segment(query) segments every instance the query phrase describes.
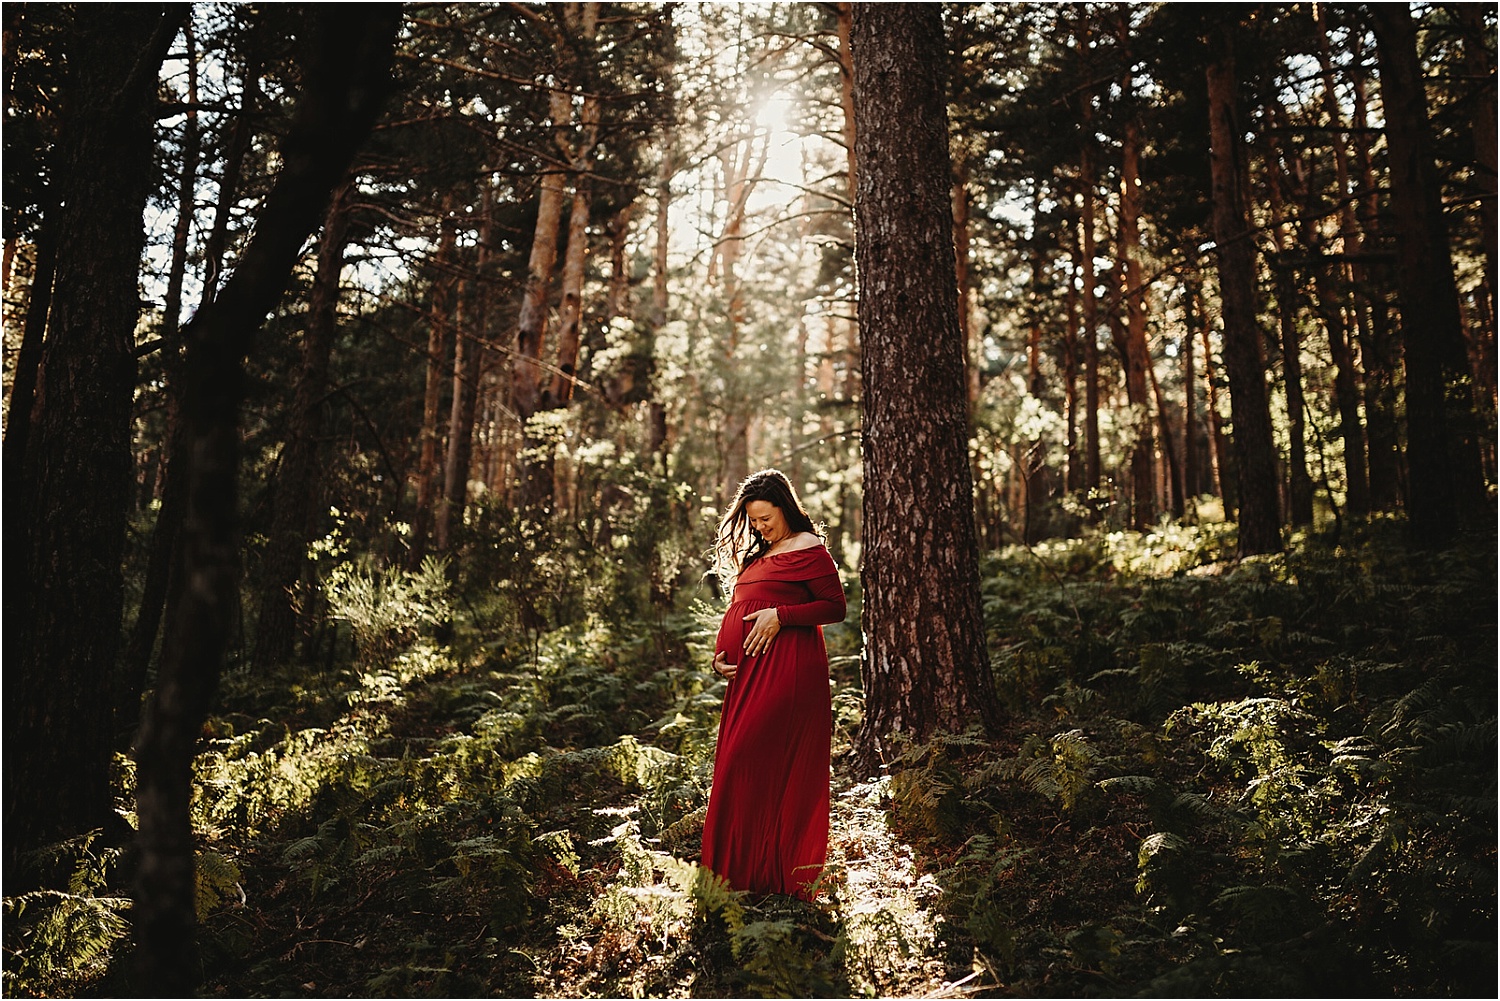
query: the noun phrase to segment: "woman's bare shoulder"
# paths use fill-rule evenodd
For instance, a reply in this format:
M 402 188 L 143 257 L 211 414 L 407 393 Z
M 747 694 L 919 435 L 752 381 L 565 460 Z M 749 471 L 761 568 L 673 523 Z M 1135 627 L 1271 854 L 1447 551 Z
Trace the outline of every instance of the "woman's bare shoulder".
M 787 548 L 781 552 L 791 552 L 820 547 L 823 543 L 821 537 L 811 532 L 802 532 L 790 539 Z

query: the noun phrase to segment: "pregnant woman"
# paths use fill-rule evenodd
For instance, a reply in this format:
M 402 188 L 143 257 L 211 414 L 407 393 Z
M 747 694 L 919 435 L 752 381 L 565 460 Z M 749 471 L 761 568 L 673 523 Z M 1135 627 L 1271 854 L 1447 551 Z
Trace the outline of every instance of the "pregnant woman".
M 822 871 L 827 854 L 831 720 L 828 661 L 819 625 L 843 620 L 847 607 L 836 566 L 786 477 L 777 470 L 762 470 L 745 479 L 721 523 L 716 541 L 716 567 L 722 579 L 734 581 L 731 601 L 718 632 L 713 669 L 729 682 L 724 699 L 712 787 L 703 836 L 702 863 L 736 889 L 808 897 Z

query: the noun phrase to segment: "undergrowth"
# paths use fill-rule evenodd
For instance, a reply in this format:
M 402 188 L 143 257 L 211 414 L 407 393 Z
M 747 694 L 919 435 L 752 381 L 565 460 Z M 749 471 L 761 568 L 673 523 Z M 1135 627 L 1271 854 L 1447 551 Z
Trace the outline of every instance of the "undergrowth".
M 696 866 L 723 686 L 707 670 L 717 606 L 703 593 L 662 602 L 660 575 L 589 574 L 587 562 L 515 531 L 459 573 L 434 563 L 414 573 L 342 563 L 325 598 L 349 641 L 334 669 L 231 674 L 203 738 L 196 776 L 201 961 L 208 995 L 527 996 L 1196 995 L 1493 994 L 1495 963 L 1495 540 L 1434 556 L 1407 552 L 1394 525 L 1376 522 L 1338 548 L 1299 538 L 1284 556 L 1228 562 L 1222 531 L 1172 526 L 1150 535 L 1109 534 L 993 554 L 983 566 L 986 616 L 1006 730 L 903 743 L 888 776 L 856 785 L 837 759 L 830 865 L 813 903 L 735 893 Z M 55 888 L 5 900 L 6 995 L 130 994 L 128 859 L 86 837 L 49 849 Z M 859 724 L 856 605 L 847 624 L 829 628 L 837 757 Z M 498 552 L 548 576 L 548 587 L 522 599 L 514 577 L 500 578 Z

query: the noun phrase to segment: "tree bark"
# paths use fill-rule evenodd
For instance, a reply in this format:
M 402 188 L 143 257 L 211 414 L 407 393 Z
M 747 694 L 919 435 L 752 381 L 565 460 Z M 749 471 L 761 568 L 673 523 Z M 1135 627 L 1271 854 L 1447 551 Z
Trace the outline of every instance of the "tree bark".
M 1127 396 L 1132 410 L 1135 441 L 1131 455 L 1132 525 L 1139 530 L 1148 530 L 1155 524 L 1157 509 L 1155 490 L 1155 443 L 1151 423 L 1149 387 L 1151 361 L 1146 336 L 1146 288 L 1142 278 L 1140 236 L 1139 125 L 1133 118 L 1125 127 L 1121 188 L 1119 256 L 1124 266 L 1123 298 L 1127 316 L 1126 337 L 1122 352 L 1126 370 Z M 1131 79 L 1127 76 L 1124 86 L 1126 93 L 1130 93 Z
M 1224 363 L 1229 383 L 1239 504 L 1239 552 L 1241 556 L 1278 552 L 1282 549 L 1279 521 L 1276 458 L 1265 378 L 1265 365 L 1255 307 L 1255 261 L 1247 204 L 1248 195 L 1236 93 L 1237 81 L 1234 47 L 1235 24 L 1225 24 L 1213 29 L 1212 52 L 1206 71 L 1209 98 L 1214 231 L 1218 257 L 1224 329 Z
M 187 11 L 180 6 L 107 4 L 77 19 L 68 42 L 68 110 L 61 125 L 55 182 L 59 186 L 55 281 L 19 484 L 7 483 L 7 500 L 22 510 L 17 534 L 5 539 L 25 562 L 4 590 L 6 722 L 4 741 L 5 890 L 17 893 L 18 856 L 36 846 L 114 823 L 110 782 L 111 675 L 118 650 L 124 587 L 122 564 L 131 491 L 135 329 L 139 313 L 138 273 L 144 240 L 143 213 L 150 185 L 158 68 Z
M 232 279 L 184 329 L 186 377 L 182 411 L 189 460 L 187 509 L 183 531 L 182 577 L 187 583 L 176 615 L 168 622 L 157 685 L 137 746 L 139 853 L 133 919 L 139 980 L 163 996 L 190 997 L 201 972 L 195 945 L 194 839 L 190 818 L 192 760 L 202 723 L 213 698 L 236 603 L 238 544 L 235 521 L 238 495 L 239 409 L 244 389 L 244 360 L 267 313 L 275 307 L 305 238 L 321 218 L 335 184 L 342 178 L 389 90 L 393 43 L 401 17 L 400 7 L 373 4 L 318 7 L 310 11 L 303 89 L 291 129 L 281 148 L 283 166 Z
M 1471 390 L 1472 382 L 1441 201 L 1441 187 L 1431 155 L 1425 86 L 1416 49 L 1416 31 L 1407 6 L 1374 4 L 1367 8 L 1377 43 L 1390 169 L 1391 207 L 1397 226 L 1397 278 L 1405 355 L 1410 531 L 1416 545 L 1438 549 L 1452 540 L 1457 529 L 1485 522 L 1486 497 L 1479 447 L 1479 424 Z
M 254 665 L 262 669 L 288 662 L 294 654 L 299 628 L 295 591 L 307 567 L 306 549 L 312 535 L 318 498 L 322 491 L 322 469 L 318 457 L 332 347 L 337 335 L 341 275 L 350 235 L 352 178 L 348 178 L 333 196 L 317 251 L 317 266 L 311 291 L 287 432 L 277 470 L 271 523 L 262 571 L 264 580 L 255 635 Z
M 454 347 L 451 403 L 447 449 L 445 458 L 443 499 L 437 515 L 435 532 L 436 546 L 441 551 L 448 551 L 453 524 L 462 522 L 467 503 L 474 430 L 487 333 L 489 287 L 486 280 L 492 235 L 492 191 L 486 185 L 476 257 L 476 276 L 468 284 L 467 309 L 461 308 Z M 519 366 L 523 361 L 516 355 L 513 362 Z
M 962 345 L 959 334 L 952 234 L 945 89 L 946 45 L 940 9 L 933 5 L 860 3 L 853 6 L 852 42 L 860 177 L 856 204 L 859 319 L 862 336 L 864 503 L 864 648 L 861 662 L 867 709 L 856 747 L 868 770 L 889 754 L 889 736 L 897 731 L 921 739 L 940 731 L 960 731 L 977 722 L 992 726 L 999 721 L 981 615 Z
M 453 304 L 452 299 L 455 284 L 453 252 L 456 239 L 456 226 L 450 201 L 446 201 L 435 265 L 428 316 L 429 335 L 427 348 L 422 427 L 420 435 L 416 498 L 409 562 L 412 568 L 418 567 L 427 554 L 435 516 L 435 502 L 441 491 L 439 456 L 441 438 L 440 417 L 444 376 L 450 370 L 448 356 Z
M 1199 469 L 1199 450 L 1197 446 L 1197 397 L 1194 326 L 1194 313 L 1196 305 L 1196 288 L 1190 281 L 1184 289 L 1184 303 L 1185 323 L 1181 341 L 1181 353 L 1184 388 L 1183 393 L 1183 480 L 1189 516 L 1197 514 L 1192 500 L 1202 492 Z
M 1313 520 L 1313 493 L 1312 482 L 1307 470 L 1305 404 L 1301 363 L 1301 339 L 1297 321 L 1296 282 L 1288 264 L 1279 263 L 1275 270 L 1276 294 L 1280 331 L 1289 438 L 1288 469 L 1288 520 L 1293 527 L 1311 526 Z
M 583 309 L 583 288 L 589 248 L 588 224 L 591 207 L 591 182 L 587 176 L 589 158 L 596 142 L 599 122 L 599 105 L 597 97 L 590 95 L 585 98 L 581 112 L 583 135 L 572 159 L 573 191 L 561 284 L 558 341 L 558 362 L 548 390 L 541 403 L 544 410 L 565 407 L 572 398 L 576 381 L 577 361 L 581 340 Z
M 1095 262 L 1097 253 L 1095 219 L 1095 195 L 1096 177 L 1091 147 L 1085 144 L 1081 152 L 1081 168 L 1082 208 L 1081 212 L 1083 273 L 1082 306 L 1085 402 L 1084 407 L 1085 468 L 1084 489 L 1092 495 L 1099 488 L 1101 472 L 1101 455 L 1099 421 L 1100 398 L 1099 391 L 1098 308 Z M 1091 106 L 1085 103 L 1084 122 L 1091 120 Z M 1090 507 L 1097 512 L 1097 508 L 1091 501 Z
M 187 460 L 180 419 L 182 345 L 175 335 L 162 349 L 169 352 L 166 368 L 166 464 L 160 492 L 160 503 L 154 524 L 140 606 L 129 638 L 122 669 L 123 690 L 116 702 L 116 730 L 122 735 L 139 726 L 141 700 L 162 619 L 172 617 L 183 585 L 177 573 L 180 562 L 180 533 L 185 504 Z M 261 64 L 259 41 L 253 23 L 243 42 L 245 65 L 242 76 L 240 106 L 230 138 L 216 198 L 215 219 L 204 245 L 204 285 L 199 305 L 200 311 L 215 297 L 227 247 L 231 210 L 237 199 L 244 162 L 254 134 L 254 118 L 258 103 Z
M 1390 307 L 1383 290 L 1391 284 L 1387 265 L 1368 265 L 1360 269 L 1363 280 L 1356 284 L 1356 327 L 1364 375 L 1364 395 L 1371 505 L 1374 510 L 1394 511 L 1402 502 L 1402 471 L 1395 374 L 1399 365 L 1399 345 L 1392 328 Z M 1360 179 L 1357 215 L 1365 244 L 1380 238 L 1381 193 L 1376 183 L 1369 140 L 1356 147 L 1355 154 Z M 1368 135 L 1367 88 L 1364 73 L 1353 72 L 1350 80 L 1353 93 L 1353 126 L 1357 135 Z M 1363 53 L 1356 50 L 1354 63 L 1360 65 Z
M 7 493 L 13 496 L 21 489 L 26 474 L 23 461 L 28 442 L 44 341 L 53 294 L 57 242 L 55 232 L 58 209 L 54 206 L 47 210 L 38 230 L 34 253 L 33 271 L 21 344 L 17 356 L 7 411 L 2 449 L 3 477 Z M 25 534 L 24 519 L 18 520 L 21 506 L 13 504 L 7 509 L 6 537 L 14 542 Z
M 551 287 L 556 265 L 559 233 L 565 194 L 565 170 L 552 169 L 544 173 L 540 185 L 537 220 L 533 233 L 526 281 L 518 319 L 516 351 L 513 366 L 513 401 L 517 415 L 524 424 L 538 411 L 544 374 L 540 364 L 544 348 Z M 551 113 L 554 129 L 565 130 L 573 119 L 570 94 L 560 87 L 553 91 L 551 98 Z

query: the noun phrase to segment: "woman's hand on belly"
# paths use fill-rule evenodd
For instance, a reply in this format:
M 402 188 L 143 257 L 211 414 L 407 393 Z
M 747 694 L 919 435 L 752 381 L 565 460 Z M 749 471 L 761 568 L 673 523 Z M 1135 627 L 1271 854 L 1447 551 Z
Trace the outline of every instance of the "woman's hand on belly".
M 726 662 L 726 653 L 720 652 L 715 655 L 713 665 L 713 669 L 715 673 L 727 680 L 732 681 L 736 675 L 738 670 L 737 664 L 731 664 Z
M 778 613 L 775 607 L 762 609 L 744 617 L 744 621 L 753 624 L 745 638 L 743 646 L 746 656 L 756 656 L 763 653 L 768 649 L 781 627 Z

